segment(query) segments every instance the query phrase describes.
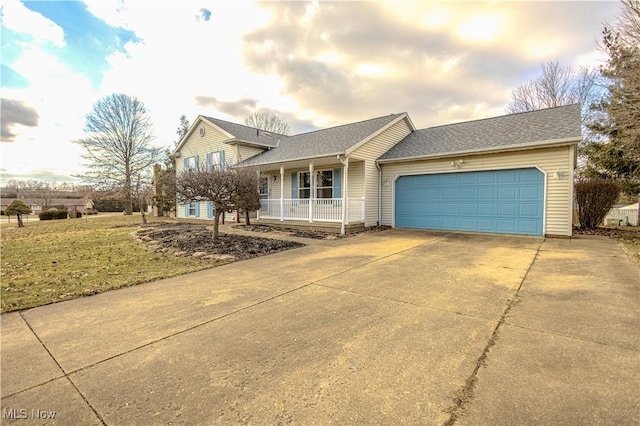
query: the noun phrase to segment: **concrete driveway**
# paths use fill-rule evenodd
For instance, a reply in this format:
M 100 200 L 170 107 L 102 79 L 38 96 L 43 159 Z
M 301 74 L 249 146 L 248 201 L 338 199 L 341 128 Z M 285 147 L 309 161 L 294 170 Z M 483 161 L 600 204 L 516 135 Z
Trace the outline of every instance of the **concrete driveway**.
M 640 422 L 640 268 L 626 258 L 614 241 L 600 237 L 582 237 L 569 240 L 392 230 L 335 241 L 312 242 L 303 248 L 94 296 L 2 316 L 2 422 L 39 423 L 47 416 L 50 424 L 430 424 L 562 424 L 589 423 L 628 424 Z

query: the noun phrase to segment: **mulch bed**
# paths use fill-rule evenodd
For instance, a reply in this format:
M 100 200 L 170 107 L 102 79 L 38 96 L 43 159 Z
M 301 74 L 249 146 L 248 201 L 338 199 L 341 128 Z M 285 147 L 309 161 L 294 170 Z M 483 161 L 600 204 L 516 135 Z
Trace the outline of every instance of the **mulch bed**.
M 390 226 L 381 226 L 368 228 L 362 231 L 346 234 L 348 235 L 341 235 L 337 233 L 325 232 L 321 231 L 305 230 L 260 224 L 248 225 L 250 226 L 242 225 L 236 225 L 235 228 L 243 229 L 249 231 L 260 233 L 278 233 L 301 238 L 322 239 L 336 239 L 359 235 L 366 233 L 375 232 L 390 229 Z
M 212 230 L 200 225 L 163 223 L 148 226 L 142 234 L 166 248 L 191 254 L 198 252 L 203 252 L 233 256 L 237 259 L 242 260 L 270 254 L 290 249 L 305 246 L 298 242 L 288 241 L 266 238 L 220 233 L 217 240 L 213 240 Z
M 303 230 L 283 227 L 275 227 L 267 225 L 236 225 L 235 228 L 258 233 L 275 233 L 302 238 L 319 239 L 334 239 L 341 238 L 344 237 L 338 234 L 318 231 Z

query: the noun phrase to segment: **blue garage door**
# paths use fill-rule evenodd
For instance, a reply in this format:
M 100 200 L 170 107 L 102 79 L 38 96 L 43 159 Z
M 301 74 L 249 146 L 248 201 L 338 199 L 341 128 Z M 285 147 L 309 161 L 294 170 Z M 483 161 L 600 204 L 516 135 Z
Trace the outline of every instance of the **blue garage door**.
M 527 169 L 452 173 L 428 175 L 402 176 L 396 181 L 395 194 L 395 227 L 443 230 L 455 230 L 497 233 L 543 235 L 543 174 L 535 168 Z

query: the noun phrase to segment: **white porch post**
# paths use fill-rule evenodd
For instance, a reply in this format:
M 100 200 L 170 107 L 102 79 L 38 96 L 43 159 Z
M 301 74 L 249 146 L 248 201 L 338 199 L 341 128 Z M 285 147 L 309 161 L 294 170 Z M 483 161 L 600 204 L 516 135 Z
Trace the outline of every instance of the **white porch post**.
M 259 222 L 260 218 L 260 214 L 262 206 L 262 201 L 259 203 L 261 204 L 261 208 L 257 210 L 256 214 L 256 218 Z M 258 185 L 258 190 L 260 190 L 260 176 L 261 172 L 258 170 L 255 172 L 257 173 Z M 267 178 L 267 188 L 270 185 L 269 178 Z M 237 144 L 236 147 L 237 149 Z M 238 158 L 240 157 L 235 157 Z M 267 198 L 268 200 L 268 195 Z
M 280 167 L 280 221 L 284 221 L 284 167 L 282 164 Z
M 348 174 L 349 160 L 347 156 L 343 162 L 344 166 L 343 168 L 344 172 L 343 186 L 344 188 L 342 192 L 342 218 L 341 233 L 343 236 L 346 232 L 346 224 L 349 224 L 348 217 Z
M 310 185 L 309 208 L 309 222 L 312 223 L 313 221 L 313 206 L 315 197 L 314 197 L 316 189 L 315 188 L 314 167 L 314 163 L 312 160 L 309 164 L 310 181 Z

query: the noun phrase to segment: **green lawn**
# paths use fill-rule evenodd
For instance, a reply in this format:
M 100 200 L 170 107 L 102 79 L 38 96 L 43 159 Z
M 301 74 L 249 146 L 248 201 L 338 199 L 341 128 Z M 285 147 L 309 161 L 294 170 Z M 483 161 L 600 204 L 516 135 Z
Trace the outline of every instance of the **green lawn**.
M 129 216 L 93 216 L 74 220 L 36 221 L 25 222 L 25 228 L 18 228 L 14 220 L 10 224 L 2 223 L 0 248 L 1 258 L 1 312 L 6 312 L 28 308 L 79 297 L 213 267 L 215 263 L 190 258 L 178 257 L 148 251 L 131 236 L 141 222 L 140 215 Z

